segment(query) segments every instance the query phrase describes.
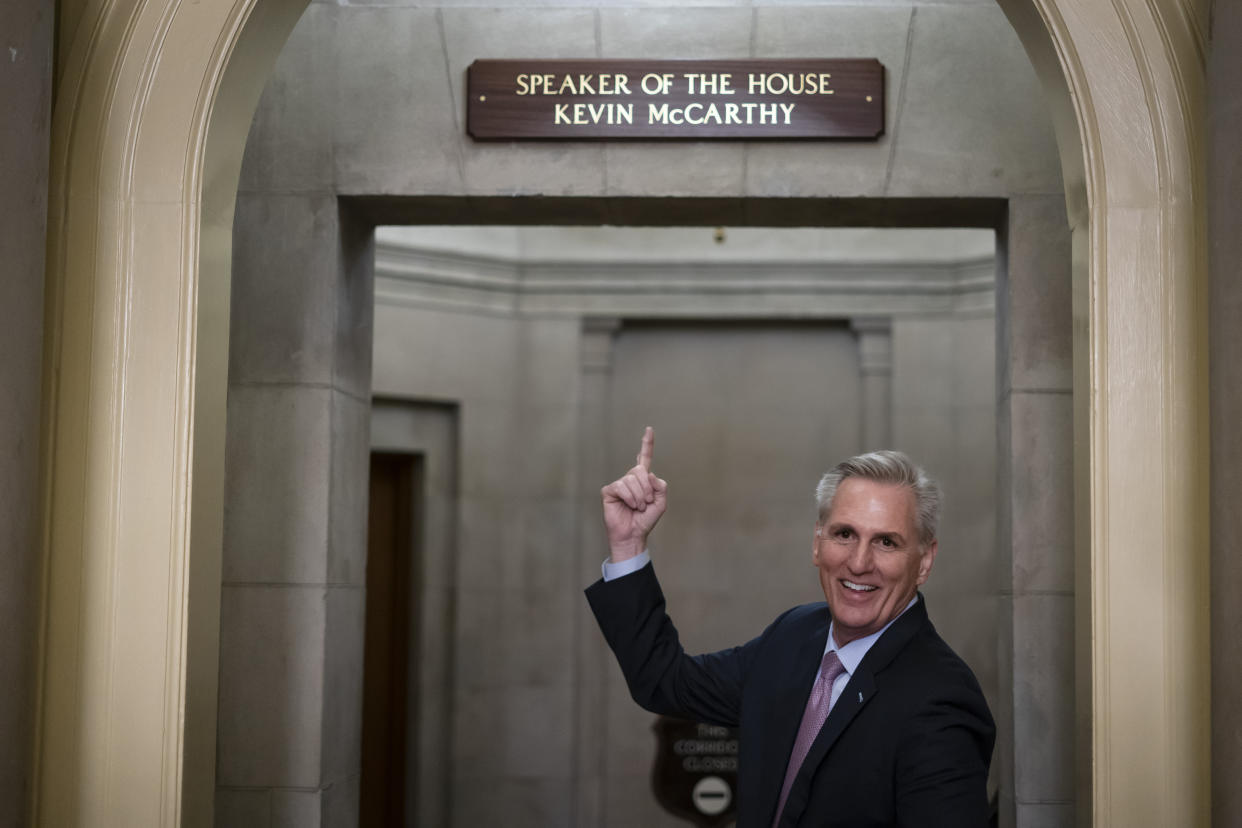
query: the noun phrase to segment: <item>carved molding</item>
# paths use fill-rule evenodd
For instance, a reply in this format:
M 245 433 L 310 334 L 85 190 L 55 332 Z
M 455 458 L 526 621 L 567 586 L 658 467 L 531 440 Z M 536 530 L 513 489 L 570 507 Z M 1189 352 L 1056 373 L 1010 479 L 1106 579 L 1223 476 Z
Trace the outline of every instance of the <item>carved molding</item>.
M 860 369 L 862 377 L 875 376 L 890 376 L 892 372 L 892 317 L 876 316 L 861 316 L 851 319 L 850 326 L 859 339 Z
M 1079 664 L 1090 669 L 1090 685 L 1080 687 L 1080 720 L 1091 734 L 1090 748 L 1079 764 L 1090 777 L 1091 803 L 1078 819 L 1099 826 L 1209 825 L 1210 821 L 1210 683 L 1207 393 L 1205 196 L 1203 183 L 1204 73 L 1201 39 L 1182 0 L 1034 0 L 1055 45 L 1073 103 L 1085 162 L 1089 227 L 1075 272 L 1076 396 L 1080 401 L 1078 436 L 1090 460 L 1076 476 L 1084 525 L 1079 533 L 1080 593 L 1089 598 L 1080 607 Z
M 949 262 L 684 262 L 527 261 L 435 251 L 390 244 L 377 244 L 375 276 L 377 304 L 480 310 L 491 313 L 577 315 L 605 314 L 657 316 L 842 316 L 928 312 L 990 312 L 994 309 L 995 258 L 990 256 Z
M 580 362 L 583 372 L 609 372 L 612 367 L 616 334 L 621 330 L 621 319 L 606 317 L 590 317 L 582 319 L 581 334 Z

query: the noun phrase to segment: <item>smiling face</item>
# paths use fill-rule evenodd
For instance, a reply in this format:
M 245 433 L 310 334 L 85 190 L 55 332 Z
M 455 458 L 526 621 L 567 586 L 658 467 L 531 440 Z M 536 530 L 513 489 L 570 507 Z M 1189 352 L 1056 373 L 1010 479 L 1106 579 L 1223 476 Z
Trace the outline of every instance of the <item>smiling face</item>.
M 937 549 L 937 542 L 921 543 L 916 520 L 916 503 L 913 491 L 904 486 L 881 483 L 858 477 L 848 477 L 839 484 L 827 515 L 817 526 L 812 555 L 834 622 L 834 638 L 838 647 L 880 630 L 903 610 L 930 573 Z

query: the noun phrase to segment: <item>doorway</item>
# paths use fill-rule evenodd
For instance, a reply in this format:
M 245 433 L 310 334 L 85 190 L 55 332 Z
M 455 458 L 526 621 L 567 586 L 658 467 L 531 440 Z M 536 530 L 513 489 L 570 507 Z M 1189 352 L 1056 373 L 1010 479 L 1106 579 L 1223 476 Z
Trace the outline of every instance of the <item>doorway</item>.
M 628 699 L 580 598 L 580 589 L 599 576 L 598 487 L 629 456 L 644 417 L 655 418 L 661 462 L 679 470 L 681 537 L 692 540 L 715 506 L 730 515 L 733 542 L 701 579 L 669 559 L 664 566 L 683 632 L 698 650 L 744 640 L 789 605 L 817 599 L 804 553 L 813 481 L 840 457 L 892 441 L 930 464 L 952 492 L 945 539 L 955 548 L 932 583 L 938 625 L 979 672 L 995 708 L 1002 706 L 997 665 L 996 404 L 996 235 L 991 229 L 939 229 L 549 226 L 383 226 L 376 232 L 374 389 L 386 399 L 424 396 L 451 400 L 459 407 L 462 486 L 456 650 L 472 656 L 457 669 L 453 739 L 440 763 L 452 768 L 454 824 L 611 824 L 590 814 L 603 796 L 612 819 L 661 825 L 648 784 L 653 747 L 649 720 Z M 766 523 L 737 509 L 728 483 L 741 456 L 765 465 Z M 722 613 L 730 592 L 760 581 L 764 587 L 750 607 Z M 780 431 L 765 447 L 740 440 L 747 421 L 758 420 Z M 746 553 L 743 541 L 770 544 L 770 567 Z M 660 544 L 681 547 L 671 515 Z M 701 539 L 684 553 L 694 559 L 710 546 Z
M 419 594 L 419 588 L 412 582 L 411 573 L 421 571 L 421 510 L 424 482 L 424 464 L 422 455 L 373 451 L 369 464 L 367 561 L 360 797 L 360 828 L 381 828 L 404 825 L 407 801 L 417 802 L 418 790 L 406 788 L 406 738 L 418 739 L 418 720 L 409 720 L 408 709 L 418 710 L 418 680 L 411 682 L 410 669 L 417 671 L 420 660 L 417 650 L 410 645 L 418 643 L 417 616 L 411 613 L 411 598 Z
M 458 493 L 458 408 L 442 401 L 379 396 L 371 404 L 369 435 L 371 450 L 370 480 L 373 501 L 368 507 L 368 548 L 379 543 L 382 557 L 374 567 L 367 563 L 367 632 L 363 713 L 363 761 L 358 808 L 362 825 L 411 826 L 449 824 L 451 766 L 449 752 L 454 712 L 452 684 L 456 622 Z M 377 628 L 374 666 L 371 659 L 373 627 Z

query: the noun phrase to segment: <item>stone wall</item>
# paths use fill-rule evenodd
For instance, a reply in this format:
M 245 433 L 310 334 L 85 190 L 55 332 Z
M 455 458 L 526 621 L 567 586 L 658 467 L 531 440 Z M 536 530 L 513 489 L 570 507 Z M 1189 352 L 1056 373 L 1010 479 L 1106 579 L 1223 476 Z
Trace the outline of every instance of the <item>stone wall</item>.
M 297 195 L 251 196 L 240 194 L 235 218 L 239 227 L 264 227 L 266 234 L 235 233 L 230 351 L 217 760 L 216 825 L 351 825 L 358 817 L 365 566 L 367 464 L 369 445 L 372 304 L 370 227 L 360 228 L 339 212 L 335 198 Z
M 0 134 L 0 291 L 0 443 L 6 447 L 0 463 L 0 664 L 6 665 L 0 697 L 0 781 L 0 827 L 18 828 L 27 824 L 32 772 L 39 600 L 41 379 L 43 344 L 44 274 L 48 193 L 48 158 L 52 89 L 53 4 L 37 0 L 13 0 L 0 7 L 0 32 L 4 32 L 0 60 L 0 111 L 7 114 Z
M 458 412 L 456 542 L 452 558 L 453 616 L 445 634 L 454 656 L 449 740 L 433 759 L 444 767 L 445 796 L 455 825 L 520 824 L 568 825 L 572 796 L 572 712 L 574 704 L 573 613 L 580 593 L 574 566 L 574 458 L 577 323 L 573 320 L 504 318 L 482 313 L 430 311 L 380 305 L 376 314 L 375 394 L 394 400 L 434 400 L 454 403 Z
M 509 7 L 311 4 L 284 50 L 262 100 L 249 140 L 241 190 L 316 190 L 344 194 L 376 195 L 751 196 L 913 197 L 978 196 L 1061 192 L 1061 174 L 1053 132 L 1042 109 L 1038 82 L 1003 14 L 990 2 L 965 1 L 960 3 L 763 5 L 754 7 L 663 7 L 642 3 L 586 7 Z M 887 67 L 887 133 L 874 143 L 721 142 L 695 145 L 660 143 L 473 143 L 464 133 L 464 71 L 475 58 L 629 57 L 634 58 L 817 57 L 874 55 Z
M 442 402 L 422 403 L 406 398 L 375 398 L 372 409 L 371 440 L 374 452 L 390 452 L 418 457 L 422 478 L 408 506 L 413 514 L 410 569 L 409 649 L 406 674 L 405 731 L 395 737 L 404 741 L 405 783 L 401 794 L 410 823 L 418 825 L 449 825 L 454 769 L 451 759 L 454 730 L 453 712 L 455 705 L 454 668 L 457 652 L 457 603 L 459 479 L 459 406 Z
M 1074 683 L 1074 471 L 1071 288 L 1071 246 L 1063 197 L 1031 195 L 1011 198 L 1001 247 L 1006 255 L 997 292 L 998 362 L 997 412 L 999 424 L 998 466 L 999 578 L 1001 632 L 999 665 L 1002 694 L 1009 702 L 997 711 L 1001 723 L 996 759 L 1002 779 L 1002 818 L 1014 818 L 1017 825 L 1074 825 L 1075 711 L 1071 688 Z
M 1242 284 L 1238 277 L 1242 243 L 1238 231 L 1238 195 L 1242 190 L 1242 165 L 1238 152 L 1242 129 L 1242 11 L 1236 3 L 1214 2 L 1209 64 L 1208 218 L 1210 283 L 1210 372 L 1212 465 L 1211 471 L 1212 693 L 1213 750 L 1212 755 L 1213 825 L 1242 824 L 1242 792 L 1235 782 L 1242 770 L 1242 639 L 1235 633 L 1242 625 L 1242 516 L 1237 507 L 1242 489 L 1242 388 Z

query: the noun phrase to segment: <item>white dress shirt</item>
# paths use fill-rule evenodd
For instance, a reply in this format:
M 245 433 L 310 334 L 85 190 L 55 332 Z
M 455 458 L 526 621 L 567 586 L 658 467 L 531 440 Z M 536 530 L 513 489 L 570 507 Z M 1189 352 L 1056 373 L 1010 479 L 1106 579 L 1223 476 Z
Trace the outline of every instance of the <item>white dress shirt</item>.
M 915 597 L 891 620 L 876 632 L 849 642 L 843 646 L 837 647 L 834 636 L 835 621 L 830 624 L 829 633 L 824 653 L 835 650 L 845 670 L 833 683 L 829 711 L 836 702 L 864 657 L 871 647 L 894 622 L 917 602 L 917 592 Z M 816 680 L 818 681 L 820 671 L 817 671 Z

